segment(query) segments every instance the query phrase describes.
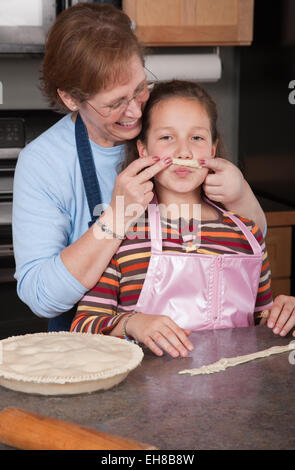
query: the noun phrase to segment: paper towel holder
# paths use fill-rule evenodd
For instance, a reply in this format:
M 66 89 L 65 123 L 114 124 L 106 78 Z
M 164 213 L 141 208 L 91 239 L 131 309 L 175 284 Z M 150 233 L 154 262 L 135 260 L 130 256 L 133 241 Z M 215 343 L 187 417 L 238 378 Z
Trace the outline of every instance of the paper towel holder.
M 190 80 L 200 82 L 215 82 L 222 78 L 222 65 L 219 46 L 214 46 L 211 53 L 205 52 L 194 53 L 188 52 L 176 53 L 172 52 L 166 53 L 158 53 L 147 54 L 145 57 L 145 67 L 150 74 L 148 74 L 148 79 L 154 81 L 155 77 L 160 81 L 164 81 L 174 79 L 179 79 Z

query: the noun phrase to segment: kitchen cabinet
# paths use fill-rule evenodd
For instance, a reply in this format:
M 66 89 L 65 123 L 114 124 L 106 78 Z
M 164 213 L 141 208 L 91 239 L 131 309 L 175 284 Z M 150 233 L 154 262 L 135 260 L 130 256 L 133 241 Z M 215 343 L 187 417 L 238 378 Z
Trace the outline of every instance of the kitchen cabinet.
M 253 22 L 254 0 L 122 0 L 122 8 L 134 22 L 136 35 L 145 46 L 206 46 L 247 45 L 251 44 L 253 36 Z
M 266 238 L 267 249 L 271 267 L 272 277 L 272 284 L 273 296 L 281 294 L 290 294 L 291 290 L 291 250 L 292 230 L 291 225 L 287 227 L 277 227 L 269 228 Z
M 294 282 L 294 266 L 292 266 L 294 258 L 293 233 L 295 226 L 295 209 L 283 205 L 263 198 L 259 198 L 261 204 L 265 211 L 268 227 L 266 238 L 266 244 L 272 275 L 272 290 L 274 299 L 278 294 L 294 295 L 294 289 L 291 282 Z

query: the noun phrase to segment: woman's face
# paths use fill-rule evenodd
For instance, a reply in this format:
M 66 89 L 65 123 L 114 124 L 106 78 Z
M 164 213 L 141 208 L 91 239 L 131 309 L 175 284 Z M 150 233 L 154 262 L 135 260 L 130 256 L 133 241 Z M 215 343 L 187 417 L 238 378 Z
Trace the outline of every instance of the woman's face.
M 131 78 L 127 83 L 116 86 L 98 93 L 91 99 L 80 106 L 80 112 L 87 127 L 90 138 L 103 147 L 111 147 L 119 144 L 127 140 L 132 139 L 138 135 L 141 129 L 141 119 L 143 107 L 149 96 L 148 90 L 146 86 L 146 76 L 140 58 L 135 54 L 127 65 Z M 132 99 L 136 94 L 138 98 Z M 126 108 L 126 100 L 129 102 Z
M 210 121 L 207 112 L 197 99 L 180 97 L 172 97 L 162 101 L 155 105 L 151 111 L 150 122 L 150 127 L 148 132 L 146 145 L 139 141 L 138 146 L 139 153 L 141 157 L 154 155 L 163 158 L 169 157 L 176 158 L 180 160 L 205 160 L 214 157 L 217 143 L 212 142 Z M 166 169 L 157 174 L 154 178 L 157 188 L 167 189 L 172 192 L 183 193 L 193 191 L 201 185 L 209 171 L 205 168 L 197 169 L 172 164 Z

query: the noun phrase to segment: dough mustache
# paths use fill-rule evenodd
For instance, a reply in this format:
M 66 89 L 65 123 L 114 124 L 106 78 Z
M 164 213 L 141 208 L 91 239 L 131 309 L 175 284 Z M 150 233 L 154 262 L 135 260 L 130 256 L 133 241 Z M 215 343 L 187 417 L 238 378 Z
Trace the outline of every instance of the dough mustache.
M 196 160 L 182 160 L 177 158 L 173 158 L 175 159 L 172 159 L 172 164 L 178 165 L 181 166 L 196 168 L 202 168 Z

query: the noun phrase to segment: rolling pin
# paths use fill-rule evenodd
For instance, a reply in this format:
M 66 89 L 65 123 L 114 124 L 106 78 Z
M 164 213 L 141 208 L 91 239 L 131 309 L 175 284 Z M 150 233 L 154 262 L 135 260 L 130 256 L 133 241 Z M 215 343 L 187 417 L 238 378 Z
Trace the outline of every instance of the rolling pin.
M 10 407 L 4 409 L 0 414 L 0 441 L 9 446 L 24 450 L 136 450 L 155 449 L 155 447 L 128 439 L 80 426 L 76 424 L 34 413 L 29 412 L 18 408 Z

